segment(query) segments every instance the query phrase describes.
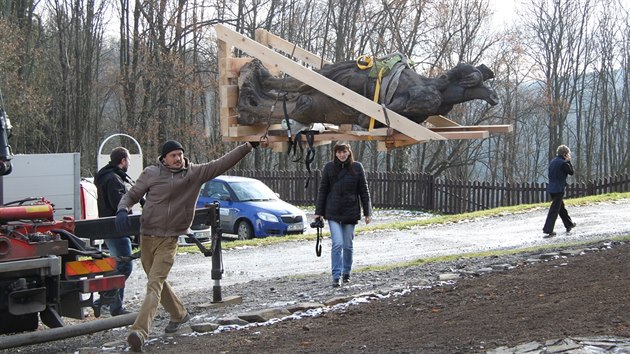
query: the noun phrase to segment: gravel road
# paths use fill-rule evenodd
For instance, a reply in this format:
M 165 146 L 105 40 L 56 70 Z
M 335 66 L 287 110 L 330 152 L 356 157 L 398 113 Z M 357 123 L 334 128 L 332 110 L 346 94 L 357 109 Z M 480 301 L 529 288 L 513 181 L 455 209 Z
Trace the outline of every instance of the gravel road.
M 570 214 L 578 226 L 567 234 L 559 219 L 556 224 L 557 237 L 543 240 L 542 228 L 548 210 L 543 208 L 527 212 L 470 220 L 454 223 L 416 227 L 406 230 L 382 230 L 359 234 L 354 241 L 354 269 L 369 266 L 377 266 L 439 256 L 492 250 L 521 248 L 553 243 L 598 240 L 630 233 L 630 218 L 618 216 L 630 214 L 630 198 L 613 202 L 568 208 Z M 324 238 L 321 258 L 315 255 L 315 241 L 290 242 L 260 247 L 241 247 L 223 251 L 224 272 L 221 284 L 225 286 L 259 280 L 264 280 L 281 277 L 310 274 L 328 274 L 330 270 L 330 238 Z M 211 260 L 198 253 L 180 254 L 168 279 L 179 294 L 207 290 L 212 281 L 210 277 Z M 137 263 L 136 267 L 127 283 L 127 294 L 139 296 L 144 293 L 145 275 Z M 402 215 L 397 219 L 426 218 L 426 215 Z M 391 213 L 383 212 L 382 219 L 396 219 Z M 379 217 L 378 213 L 375 217 L 377 224 Z M 358 229 L 366 224 L 360 223 Z

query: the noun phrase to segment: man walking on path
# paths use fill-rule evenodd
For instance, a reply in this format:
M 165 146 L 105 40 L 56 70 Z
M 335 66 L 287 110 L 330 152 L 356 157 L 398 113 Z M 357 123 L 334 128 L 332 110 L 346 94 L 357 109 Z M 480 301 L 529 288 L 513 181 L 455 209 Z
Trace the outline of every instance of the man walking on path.
M 129 151 L 123 147 L 115 147 L 110 154 L 110 160 L 108 164 L 99 170 L 95 177 L 94 182 L 97 187 L 98 195 L 97 203 L 98 207 L 99 217 L 108 217 L 116 215 L 117 207 L 122 197 L 127 191 L 127 187 L 126 183 L 131 184 L 131 180 L 126 173 L 130 164 Z M 115 257 L 130 257 L 125 261 L 117 260 L 117 273 L 124 275 L 126 280 L 130 275 L 133 267 L 131 260 L 132 248 L 130 237 L 119 237 L 121 238 L 105 239 L 104 241 L 111 255 Z M 129 313 L 124 307 L 124 287 L 120 289 L 107 292 L 104 296 L 113 298 L 109 306 L 109 311 L 112 316 L 116 316 Z M 99 301 L 101 306 L 107 305 L 103 301 Z
M 549 181 L 547 186 L 547 190 L 552 200 L 543 230 L 546 238 L 555 236 L 554 228 L 556 220 L 559 214 L 565 227 L 567 232 L 570 232 L 576 225 L 569 216 L 564 204 L 563 199 L 566 186 L 567 177 L 574 174 L 574 169 L 571 162 L 571 154 L 569 148 L 563 144 L 557 147 L 557 155 L 554 159 L 550 161 L 548 172 Z
M 178 141 L 170 140 L 163 145 L 161 154 L 156 165 L 145 168 L 133 187 L 124 195 L 119 204 L 116 216 L 116 228 L 122 232 L 129 229 L 128 211 L 146 194 L 146 199 L 140 221 L 141 247 L 141 263 L 147 275 L 146 294 L 136 319 L 127 338 L 131 351 L 139 352 L 148 338 L 151 326 L 160 303 L 170 315 L 170 320 L 165 329 L 165 333 L 173 333 L 179 330 L 180 326 L 190 320 L 190 315 L 168 282 L 166 281 L 177 254 L 179 236 L 187 234 L 192 223 L 196 203 L 202 184 L 223 173 L 232 167 L 257 146 L 258 142 L 242 144 L 218 159 L 202 164 L 194 164 L 184 157 L 184 149 Z

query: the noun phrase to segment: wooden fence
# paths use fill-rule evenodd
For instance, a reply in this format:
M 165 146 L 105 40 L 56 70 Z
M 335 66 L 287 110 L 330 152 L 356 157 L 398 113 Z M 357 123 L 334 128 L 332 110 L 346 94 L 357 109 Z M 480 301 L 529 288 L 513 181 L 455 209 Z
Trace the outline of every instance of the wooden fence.
M 523 204 L 547 202 L 546 183 L 498 183 L 437 179 L 428 174 L 410 173 L 368 172 L 366 175 L 374 207 L 433 211 L 441 213 L 452 214 Z M 266 171 L 232 170 L 229 174 L 255 178 L 261 180 L 288 202 L 297 205 L 314 205 L 321 176 L 321 171 L 317 170 L 310 173 L 303 171 Z M 566 189 L 566 197 L 571 198 L 615 192 L 630 192 L 630 176 L 626 174 L 598 179 L 584 183 L 571 183 Z M 304 187 L 309 179 L 308 189 Z

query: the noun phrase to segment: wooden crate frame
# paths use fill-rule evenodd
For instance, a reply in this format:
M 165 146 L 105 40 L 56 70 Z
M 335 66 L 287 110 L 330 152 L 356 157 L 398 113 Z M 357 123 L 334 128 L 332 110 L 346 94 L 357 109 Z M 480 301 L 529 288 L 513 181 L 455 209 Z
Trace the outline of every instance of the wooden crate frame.
M 267 124 L 253 125 L 238 125 L 236 107 L 238 99 L 238 87 L 237 82 L 241 66 L 255 58 L 259 59 L 272 74 L 277 75 L 283 72 L 302 82 L 380 122 L 387 125 L 386 114 L 389 119 L 389 126 L 393 131 L 384 128 L 374 129 L 370 131 L 353 131 L 351 125 L 337 126 L 326 124 L 327 130 L 314 136 L 317 145 L 338 141 L 377 140 L 379 151 L 436 140 L 461 139 L 481 139 L 488 138 L 490 133 L 508 133 L 512 131 L 512 125 L 462 126 L 442 116 L 431 116 L 422 124 L 418 124 L 395 112 L 385 108 L 373 101 L 331 80 L 278 52 L 288 54 L 299 61 L 315 68 L 327 62 L 318 56 L 267 31 L 260 29 L 256 31 L 255 41 L 219 23 L 216 27 L 219 62 L 220 110 L 220 122 L 223 141 L 258 141 L 268 130 L 282 130 L 278 124 L 268 128 Z M 268 137 L 274 151 L 287 151 L 287 135 L 270 135 Z M 232 46 L 246 53 L 252 57 L 235 58 L 230 55 Z

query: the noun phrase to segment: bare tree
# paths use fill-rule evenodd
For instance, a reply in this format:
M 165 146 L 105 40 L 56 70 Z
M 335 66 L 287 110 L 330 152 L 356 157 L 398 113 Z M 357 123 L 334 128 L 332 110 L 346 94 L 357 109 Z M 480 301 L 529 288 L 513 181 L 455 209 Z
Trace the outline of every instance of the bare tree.
M 581 88 L 576 103 L 576 110 L 581 117 L 576 128 L 578 133 L 578 147 L 590 154 L 582 154 L 585 163 L 577 165 L 584 170 L 585 178 L 622 173 L 627 166 L 628 151 L 630 142 L 628 138 L 629 130 L 627 119 L 619 119 L 627 108 L 627 99 L 622 93 L 627 90 L 627 80 L 624 87 L 624 72 L 623 67 L 624 47 L 627 51 L 627 30 L 629 26 L 627 8 L 625 11 L 619 2 L 612 2 L 601 8 L 597 15 L 597 24 L 594 28 L 594 54 L 597 61 L 591 64 L 593 71 L 584 75 L 580 83 Z
M 592 10 L 592 4 L 591 0 L 567 1 L 555 0 L 551 1 L 533 0 L 524 17 L 525 28 L 530 32 L 527 43 L 531 57 L 542 77 L 541 88 L 545 94 L 543 105 L 550 119 L 548 124 L 549 136 L 548 155 L 553 156 L 558 145 L 567 143 L 567 118 L 577 93 L 576 84 L 577 76 L 584 73 L 590 57 L 588 50 L 588 27 Z
M 41 69 L 42 66 L 38 59 L 44 56 L 42 44 L 45 39 L 40 18 L 37 14 L 37 9 L 35 1 L 16 1 L 3 1 L 0 5 L 0 71 L 0 90 L 3 101 L 1 103 L 11 119 L 14 128 L 11 142 L 14 153 L 45 152 L 50 151 L 49 141 L 50 137 L 49 124 L 47 115 L 49 98 L 42 82 L 46 78 Z

